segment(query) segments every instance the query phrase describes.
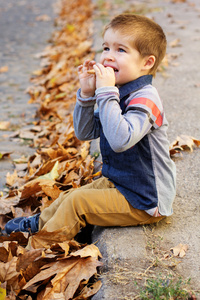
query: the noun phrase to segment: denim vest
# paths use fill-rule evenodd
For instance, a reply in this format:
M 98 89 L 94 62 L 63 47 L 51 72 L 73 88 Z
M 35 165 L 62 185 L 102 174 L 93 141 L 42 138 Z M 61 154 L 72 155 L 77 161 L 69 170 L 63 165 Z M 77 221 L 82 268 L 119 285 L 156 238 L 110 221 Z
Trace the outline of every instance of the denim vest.
M 156 207 L 158 203 L 158 198 L 155 180 L 155 175 L 153 169 L 152 160 L 148 137 L 146 136 L 131 148 L 123 152 L 117 153 L 112 150 L 101 128 L 100 131 L 100 146 L 103 164 L 102 170 L 102 174 L 113 182 L 116 187 L 125 197 L 133 207 L 142 210 L 147 210 Z M 125 101 L 128 97 L 130 93 L 140 89 L 144 86 L 152 83 L 152 75 L 146 75 L 126 84 L 119 89 L 120 95 L 120 105 L 123 115 L 125 111 Z

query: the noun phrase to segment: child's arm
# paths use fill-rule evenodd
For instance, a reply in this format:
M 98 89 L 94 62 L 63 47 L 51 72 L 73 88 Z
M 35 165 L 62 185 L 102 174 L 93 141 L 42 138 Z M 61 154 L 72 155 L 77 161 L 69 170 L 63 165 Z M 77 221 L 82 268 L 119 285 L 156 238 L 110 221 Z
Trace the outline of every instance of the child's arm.
M 84 64 L 78 67 L 79 82 L 81 87 L 77 93 L 77 100 L 73 115 L 74 128 L 77 138 L 81 140 L 88 140 L 95 139 L 99 137 L 99 127 L 100 125 L 98 115 L 94 115 L 94 106 L 96 103 L 95 88 L 96 90 L 96 78 L 94 74 L 87 73 L 92 69 L 93 71 L 93 67 L 96 62 L 87 60 Z
M 81 140 L 90 140 L 95 139 L 99 137 L 100 125 L 99 117 L 97 113 L 94 112 L 94 106 L 96 103 L 96 97 L 92 97 L 85 99 L 80 96 L 80 94 L 81 90 L 79 89 L 77 93 L 77 100 L 73 115 L 73 120 L 75 133 L 78 139 Z
M 96 71 L 97 82 L 96 99 L 98 105 L 99 111 L 99 116 L 103 131 L 112 149 L 116 152 L 122 152 L 127 150 L 132 147 L 147 134 L 151 130 L 152 126 L 152 121 L 156 121 L 156 117 L 153 112 L 155 111 L 153 107 L 149 108 L 148 106 L 144 105 L 131 105 L 127 108 L 126 113 L 122 115 L 122 112 L 119 104 L 120 100 L 118 95 L 119 93 L 118 89 L 110 84 L 110 86 L 107 86 L 107 82 L 109 82 L 109 76 L 108 72 L 104 72 L 106 68 L 100 65 L 100 70 L 101 71 Z M 155 108 L 157 107 L 160 112 L 160 116 L 162 113 L 161 102 L 157 94 L 151 91 L 153 99 L 152 104 Z M 138 91 L 137 97 L 141 98 L 146 96 L 142 90 L 140 95 Z M 98 64 L 93 68 L 97 70 Z M 111 76 L 110 83 L 112 79 L 112 74 Z

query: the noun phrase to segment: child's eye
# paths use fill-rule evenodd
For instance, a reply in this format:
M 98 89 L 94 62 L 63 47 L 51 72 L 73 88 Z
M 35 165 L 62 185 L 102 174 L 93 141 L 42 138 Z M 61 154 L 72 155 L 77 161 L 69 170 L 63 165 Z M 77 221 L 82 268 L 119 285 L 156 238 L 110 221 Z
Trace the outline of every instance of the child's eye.
M 126 52 L 123 48 L 119 48 L 118 51 L 121 52 Z
M 104 46 L 103 51 L 109 51 L 109 47 L 105 47 Z

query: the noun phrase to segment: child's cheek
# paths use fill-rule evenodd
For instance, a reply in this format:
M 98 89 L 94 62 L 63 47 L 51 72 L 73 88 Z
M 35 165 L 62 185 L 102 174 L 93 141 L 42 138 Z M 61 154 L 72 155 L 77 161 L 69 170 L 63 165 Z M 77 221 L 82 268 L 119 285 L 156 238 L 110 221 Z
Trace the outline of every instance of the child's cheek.
M 103 64 L 104 58 L 104 57 L 103 53 L 102 53 L 99 60 L 99 63 Z

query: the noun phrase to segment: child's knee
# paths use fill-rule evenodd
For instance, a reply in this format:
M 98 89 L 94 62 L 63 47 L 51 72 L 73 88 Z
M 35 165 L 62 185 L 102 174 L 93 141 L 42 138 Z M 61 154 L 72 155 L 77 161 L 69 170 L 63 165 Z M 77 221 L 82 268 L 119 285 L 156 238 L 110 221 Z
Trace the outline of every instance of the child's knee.
M 90 200 L 90 198 L 87 192 L 88 191 L 82 190 L 76 189 L 78 190 L 72 191 L 74 192 L 70 195 L 70 199 L 69 199 L 71 203 L 70 203 L 73 207 L 74 210 L 79 214 L 85 214 L 83 213 L 87 210 Z

